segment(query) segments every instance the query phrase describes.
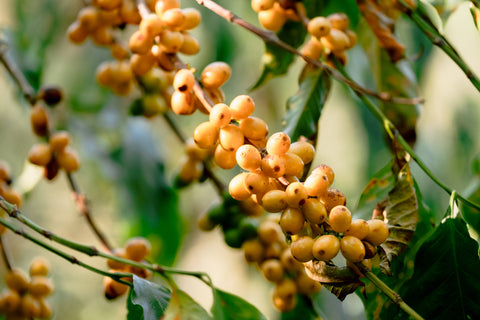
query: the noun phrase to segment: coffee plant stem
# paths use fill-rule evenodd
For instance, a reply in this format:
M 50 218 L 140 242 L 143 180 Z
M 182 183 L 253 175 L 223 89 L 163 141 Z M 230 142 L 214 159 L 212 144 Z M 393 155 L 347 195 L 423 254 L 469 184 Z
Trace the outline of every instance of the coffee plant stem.
M 399 294 L 389 287 L 370 270 L 366 266 L 361 263 L 356 263 L 356 265 L 367 278 L 380 290 L 393 302 L 399 306 L 403 310 L 412 318 L 416 320 L 422 320 L 425 319 L 421 316 L 404 301 Z
M 74 256 L 66 253 L 38 239 L 26 232 L 21 228 L 14 225 L 3 218 L 0 217 L 0 224 L 1 224 L 13 232 L 53 253 L 74 264 L 78 265 L 88 270 L 104 276 L 110 277 L 116 281 L 121 282 L 128 285 L 132 285 L 127 282 L 122 280 L 121 278 L 126 277 L 131 277 L 131 274 L 119 273 L 112 273 L 104 271 L 100 269 L 96 268 L 81 261 Z M 4 204 L 3 200 L 1 203 Z
M 460 56 L 454 47 L 450 43 L 437 29 L 430 20 L 427 20 L 420 4 L 415 10 L 410 7 L 403 1 L 398 1 L 405 8 L 405 13 L 429 39 L 433 44 L 445 52 L 457 65 L 464 73 L 469 80 L 480 93 L 480 80 L 473 72 L 466 63 Z
M 6 43 L 0 40 L 0 61 L 5 67 L 18 86 L 26 100 L 33 106 L 37 100 L 35 91 L 16 64 L 8 55 L 8 47 Z M 98 227 L 93 218 L 86 198 L 80 190 L 72 174 L 67 172 L 67 177 L 71 191 L 73 192 L 75 202 L 77 209 L 85 218 L 88 224 L 105 248 L 110 252 L 112 248 L 104 235 Z
M 209 0 L 195 0 L 198 4 L 203 6 L 232 23 L 238 25 L 261 38 L 266 43 L 274 45 L 284 50 L 300 57 L 308 63 L 316 67 L 323 69 L 334 78 L 350 87 L 354 91 L 371 96 L 383 101 L 404 104 L 416 104 L 423 103 L 423 98 L 416 98 L 394 97 L 389 92 L 379 92 L 379 93 L 364 87 L 352 80 L 347 78 L 335 69 L 319 61 L 311 59 L 301 53 L 293 47 L 280 40 L 274 32 L 261 29 L 247 22 L 230 11 L 224 8 L 213 1 Z
M 5 266 L 7 270 L 12 270 L 12 266 L 10 260 L 9 255 L 6 248 L 4 244 L 4 239 L 3 235 L 0 235 L 0 247 L 1 253 Z
M 409 144 L 403 137 L 395 126 L 380 109 L 379 107 L 372 103 L 370 99 L 360 92 L 355 91 L 356 94 L 361 100 L 367 108 L 377 119 L 383 125 L 384 129 L 391 140 L 400 144 L 402 148 L 406 151 L 428 177 L 446 192 L 451 195 L 454 191 L 438 179 L 435 175 L 420 158 Z M 480 205 L 471 201 L 456 192 L 456 197 L 468 205 L 479 210 L 480 210 Z M 350 78 L 341 64 L 336 61 L 336 65 L 338 69 L 345 77 Z

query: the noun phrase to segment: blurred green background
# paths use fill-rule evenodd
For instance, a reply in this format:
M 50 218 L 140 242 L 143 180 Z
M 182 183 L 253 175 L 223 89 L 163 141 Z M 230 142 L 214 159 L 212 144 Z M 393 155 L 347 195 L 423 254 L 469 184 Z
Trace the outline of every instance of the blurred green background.
M 65 31 L 83 5 L 82 1 L 28 0 L 8 0 L 0 2 L 0 36 L 10 42 L 10 53 L 28 75 L 33 84 L 58 84 L 64 89 L 65 99 L 52 113 L 56 127 L 70 132 L 83 164 L 76 177 L 82 190 L 90 200 L 94 218 L 115 246 L 121 247 L 129 236 L 148 233 L 162 262 L 184 269 L 207 272 L 219 288 L 239 295 L 256 306 L 271 320 L 278 316 L 271 303 L 271 287 L 255 269 L 244 262 L 242 251 L 226 247 L 219 229 L 206 234 L 196 228 L 197 217 L 219 199 L 211 183 L 194 184 L 178 194 L 178 210 L 182 219 L 171 232 L 156 224 L 145 225 L 145 216 L 160 224 L 151 211 L 163 205 L 176 209 L 177 195 L 169 188 L 184 148 L 161 118 L 147 119 L 128 116 L 128 107 L 135 94 L 120 99 L 96 84 L 94 74 L 98 63 L 111 58 L 109 50 L 96 47 L 88 40 L 80 46 L 69 43 Z M 468 186 L 473 176 L 471 165 L 480 148 L 479 94 L 455 65 L 439 49 L 433 49 L 406 20 L 400 20 L 398 26 L 399 38 L 408 46 L 407 54 L 419 79 L 419 96 L 426 98 L 418 122 L 416 151 L 438 177 L 453 189 L 461 191 Z M 37 141 L 29 126 L 29 108 L 4 69 L 0 66 L 0 158 L 11 165 L 16 187 L 25 192 L 24 213 L 49 230 L 82 243 L 100 246 L 76 209 L 65 177 L 61 175 L 51 183 L 39 178 L 43 174 L 25 162 L 29 147 Z M 201 52 L 183 60 L 198 69 L 215 60 L 227 61 L 232 67 L 233 75 L 224 87 L 227 102 L 240 94 L 250 94 L 258 105 L 254 114 L 266 120 L 272 133 L 281 129 L 286 100 L 298 90 L 297 79 L 304 62 L 297 61 L 285 76 L 273 79 L 259 89 L 248 92 L 262 72 L 261 59 L 264 49 L 261 40 L 198 6 L 195 1 L 182 0 L 182 7 L 194 6 L 202 12 L 204 22 L 192 32 L 201 41 Z M 334 168 L 336 175 L 335 187 L 346 193 L 349 207 L 354 208 L 368 179 L 390 160 L 381 128 L 373 117 L 349 93 L 341 84 L 334 82 L 333 90 L 322 114 L 315 164 L 326 163 Z M 57 319 L 124 319 L 126 314 L 124 297 L 111 302 L 103 299 L 102 278 L 67 262 L 12 234 L 8 234 L 5 240 L 14 265 L 26 269 L 33 257 L 41 255 L 51 260 L 56 291 L 50 298 Z M 473 70 L 480 75 L 480 40 L 468 10 L 468 2 L 462 2 L 445 22 L 445 33 Z M 442 217 L 448 204 L 448 196 L 413 165 L 413 172 L 426 202 L 433 211 L 438 222 Z M 365 319 L 360 300 L 352 294 L 343 305 L 323 289 L 325 312 L 336 319 Z M 349 52 L 348 71 L 362 83 L 373 85 L 372 75 L 363 50 L 358 46 Z M 177 279 L 180 287 L 208 309 L 212 300 L 209 289 L 197 280 L 183 277 Z M 250 22 L 258 25 L 256 14 L 250 8 L 250 1 L 224 1 L 219 2 Z M 174 117 L 189 136 L 197 124 L 207 118 L 199 112 L 189 117 Z M 101 268 L 107 268 L 103 259 L 85 257 L 75 253 L 78 258 Z M 176 245 L 181 239 L 181 245 L 176 260 L 165 244 Z M 235 173 L 219 170 L 218 174 L 225 183 Z M 0 263 L 0 277 L 6 270 Z

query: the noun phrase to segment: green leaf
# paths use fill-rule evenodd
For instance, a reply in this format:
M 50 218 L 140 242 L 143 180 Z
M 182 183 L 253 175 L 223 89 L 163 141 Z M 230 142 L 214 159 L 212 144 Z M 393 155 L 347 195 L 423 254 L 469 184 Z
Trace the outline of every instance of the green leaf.
M 156 147 L 156 141 L 152 138 L 152 134 L 143 119 L 130 119 L 126 129 L 121 148 L 117 151 L 116 159 L 119 163 L 120 179 L 120 185 L 124 194 L 121 198 L 124 207 L 123 211 L 131 221 L 129 231 L 133 235 L 141 235 L 146 237 L 152 242 L 152 246 L 156 251 L 152 251 L 152 256 L 157 263 L 171 265 L 174 261 L 183 236 L 183 227 L 178 208 L 178 194 L 166 181 L 163 162 Z
M 331 86 L 331 80 L 330 76 L 320 69 L 313 69 L 306 68 L 297 93 L 288 100 L 287 105 L 287 112 L 285 118 L 286 124 L 284 131 L 291 137 L 292 141 L 296 141 L 302 135 L 309 139 L 315 139 L 318 129 L 318 122 L 324 105 L 327 99 Z
M 170 301 L 165 313 L 163 320 L 175 320 L 179 319 L 186 320 L 208 320 L 212 318 L 205 309 L 204 309 L 196 302 L 186 293 L 181 290 L 177 289 L 172 292 Z
M 430 23 L 442 34 L 443 32 L 443 23 L 441 18 L 438 12 L 434 6 L 432 4 L 425 0 L 421 0 L 418 2 L 418 6 L 417 10 L 419 10 L 424 18 Z
M 413 276 L 404 286 L 400 293 L 411 307 L 427 319 L 480 319 L 480 289 L 478 285 L 480 281 L 480 262 L 478 256 L 478 244 L 469 235 L 465 222 L 457 217 L 456 219 L 448 219 L 438 226 L 433 234 L 423 244 L 418 251 L 415 261 L 415 270 Z
M 460 202 L 461 209 L 465 220 L 479 235 L 480 233 L 480 212 L 478 209 L 474 208 L 467 204 Z M 468 199 L 475 203 L 480 203 L 480 176 L 476 175 L 470 184 L 467 188 L 463 193 Z
M 263 320 L 267 318 L 255 307 L 246 301 L 241 298 L 237 296 L 223 291 L 215 288 L 214 295 L 214 303 L 211 310 L 215 320 Z
M 158 320 L 163 314 L 169 303 L 171 296 L 170 291 L 165 287 L 159 284 L 154 283 L 134 275 L 133 276 L 133 286 L 130 290 L 127 302 L 127 309 L 128 311 L 127 320 L 137 320 L 141 319 L 146 320 Z
M 314 308 L 311 300 L 309 296 L 297 295 L 297 302 L 293 310 L 286 312 L 281 312 L 281 320 L 295 320 L 299 319 L 300 314 L 303 320 L 315 320 L 320 319 L 316 312 Z

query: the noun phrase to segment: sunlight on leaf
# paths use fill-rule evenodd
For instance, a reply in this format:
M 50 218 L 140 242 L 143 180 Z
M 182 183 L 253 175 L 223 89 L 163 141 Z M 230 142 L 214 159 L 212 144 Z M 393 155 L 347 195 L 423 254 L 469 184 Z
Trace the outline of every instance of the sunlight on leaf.
M 212 319 L 212 318 L 205 309 L 204 309 L 186 293 L 181 290 L 177 289 L 172 291 L 170 300 L 164 316 L 163 320 L 208 320 Z
M 130 291 L 127 301 L 128 316 L 127 317 L 128 320 L 137 320 L 141 319 L 146 320 L 158 320 L 163 314 L 168 305 L 171 295 L 170 291 L 165 287 L 159 284 L 154 283 L 134 275 L 133 276 L 133 286 Z
M 214 319 L 219 320 L 266 320 L 266 317 L 255 307 L 246 301 L 241 298 L 237 296 L 218 289 L 216 289 L 215 292 L 214 303 L 212 307 L 212 312 Z

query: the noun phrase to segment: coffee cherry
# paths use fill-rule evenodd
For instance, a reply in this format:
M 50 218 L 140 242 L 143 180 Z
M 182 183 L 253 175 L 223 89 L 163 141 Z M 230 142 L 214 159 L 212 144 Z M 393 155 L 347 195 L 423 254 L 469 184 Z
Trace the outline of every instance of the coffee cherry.
M 335 174 L 333 170 L 330 166 L 323 164 L 320 165 L 316 167 L 312 170 L 312 174 L 325 174 L 327 177 L 330 183 L 333 183 L 335 176 Z
M 217 141 L 219 135 L 219 131 L 217 127 L 213 124 L 208 121 L 199 124 L 195 129 L 193 134 L 193 138 L 195 142 L 200 148 L 205 149 L 210 149 L 214 147 Z
M 31 294 L 27 293 L 28 294 L 24 294 L 21 298 L 20 307 L 22 315 L 27 318 L 37 318 L 41 312 L 40 307 L 38 300 L 34 298 Z
M 328 221 L 331 228 L 336 232 L 340 233 L 344 232 L 350 227 L 352 219 L 352 216 L 350 211 L 347 207 L 343 206 L 336 206 L 329 212 Z
M 365 248 L 361 240 L 355 237 L 351 236 L 344 236 L 340 241 L 340 249 L 343 255 L 348 261 L 355 262 L 359 262 L 363 260 L 365 256 Z
M 42 319 L 48 319 L 52 317 L 53 313 L 52 309 L 48 302 L 44 299 L 42 298 L 38 298 L 37 300 L 39 304 L 40 308 L 40 313 L 39 311 L 38 317 Z
M 92 6 L 84 6 L 78 13 L 76 22 L 80 24 L 82 28 L 88 32 L 91 32 L 99 26 L 100 22 L 99 14 L 99 10 L 96 7 Z
M 274 243 L 279 241 L 280 237 L 280 235 L 282 232 L 280 227 L 279 224 L 273 221 L 267 220 L 263 220 L 260 224 L 257 231 L 258 233 L 258 237 L 262 243 L 266 245 Z
M 313 248 L 314 241 L 311 237 L 307 236 L 304 236 L 299 238 L 291 243 L 291 252 L 292 254 L 295 258 L 296 259 L 301 262 L 307 262 L 313 259 L 312 246 Z
M 261 164 L 261 156 L 259 150 L 255 147 L 251 145 L 245 144 L 237 148 L 236 155 L 236 160 L 239 166 L 244 170 L 253 171 L 259 168 Z
M 239 95 L 232 100 L 230 104 L 231 114 L 232 114 L 232 118 L 239 120 L 248 118 L 253 112 L 255 108 L 255 104 L 253 100 L 250 96 L 246 95 Z
M 109 300 L 115 299 L 116 298 L 124 294 L 128 291 L 129 287 L 128 285 L 118 282 L 115 281 L 109 277 L 104 277 L 104 291 L 105 297 Z
M 180 27 L 181 30 L 189 30 L 193 29 L 199 25 L 201 21 L 201 15 L 199 11 L 197 9 L 193 8 L 185 8 L 181 10 L 185 18 L 184 19 L 183 23 Z
M 297 286 L 294 280 L 293 280 L 289 278 L 284 278 L 280 280 L 282 281 L 277 282 L 274 289 L 274 296 L 276 296 L 282 299 L 293 299 L 295 296 L 297 292 Z
M 38 93 L 38 99 L 42 99 L 47 105 L 52 106 L 53 106 L 59 103 L 62 99 L 63 94 L 60 88 L 56 86 L 44 86 L 42 87 L 41 87 Z
M 306 189 L 309 196 L 315 197 L 323 195 L 327 190 L 331 184 L 331 180 L 330 182 L 326 174 L 312 174 L 307 177 L 307 178 L 304 183 L 304 185 Z
M 78 170 L 80 166 L 80 161 L 78 156 L 76 152 L 72 149 L 68 147 L 62 150 L 63 151 L 57 153 L 57 157 L 56 158 L 58 162 L 59 165 L 67 172 L 73 172 Z
M 49 262 L 46 259 L 39 257 L 33 260 L 30 265 L 29 272 L 30 276 L 34 277 L 35 276 L 47 276 L 49 272 L 50 268 Z
M 321 283 L 316 281 L 312 279 L 303 272 L 300 272 L 295 279 L 295 283 L 297 288 L 298 293 L 302 294 L 303 295 L 310 295 L 315 293 L 321 290 L 323 288 L 322 287 Z
M 213 106 L 209 116 L 209 121 L 217 127 L 222 128 L 228 125 L 230 122 L 232 115 L 230 108 L 225 104 L 223 103 L 219 103 Z
M 256 195 L 252 195 L 252 196 L 248 198 L 240 203 L 240 207 L 245 214 L 250 217 L 258 217 L 263 215 L 264 211 L 263 207 L 257 203 L 257 200 L 253 198 L 255 197 L 256 199 Z
M 271 9 L 276 1 L 274 0 L 251 0 L 251 6 L 254 11 L 257 12 L 263 11 Z
M 268 212 L 274 213 L 283 211 L 287 206 L 286 198 L 286 194 L 285 191 L 281 190 L 271 190 L 267 192 L 266 192 L 261 199 L 261 203 L 264 209 Z
M 327 19 L 331 22 L 331 27 L 342 31 L 346 31 L 348 29 L 349 23 L 349 19 L 347 15 L 343 13 L 334 13 L 327 16 Z
M 21 302 L 21 297 L 19 293 L 15 290 L 14 290 L 7 289 L 2 291 L 0 295 L 0 311 L 2 314 L 5 313 L 15 313 L 19 309 Z
M 64 131 L 59 131 L 54 133 L 50 136 L 49 143 L 51 150 L 56 151 L 60 151 L 64 149 L 69 144 L 70 140 L 70 136 L 68 132 Z
M 108 259 L 107 262 L 107 264 L 110 269 L 117 270 L 124 270 L 126 267 L 126 265 L 120 262 L 118 262 L 114 260 Z M 114 256 L 126 259 L 128 259 L 127 255 L 126 254 L 125 248 L 117 248 L 112 251 L 112 253 Z
M 288 248 L 284 250 L 280 256 L 280 260 L 285 270 L 289 272 L 298 272 L 302 270 L 303 270 L 303 264 L 302 264 L 294 258 L 291 252 L 290 248 Z
M 309 163 L 313 160 L 315 153 L 315 149 L 313 145 L 306 141 L 296 141 L 298 142 L 291 143 L 290 147 L 288 151 L 289 153 L 293 153 L 300 157 L 305 165 Z
M 264 28 L 268 30 L 277 32 L 282 28 L 286 21 L 286 17 L 285 16 L 284 11 L 277 2 L 276 2 L 271 9 L 260 11 L 258 14 L 258 19 L 260 23 Z
M 162 49 L 167 53 L 176 53 L 179 51 L 183 44 L 183 35 L 181 32 L 177 31 L 173 31 L 166 29 L 164 29 L 160 37 L 160 44 L 162 45 Z
M 285 162 L 285 174 L 286 176 L 290 176 L 301 177 L 303 173 L 304 167 L 304 163 L 300 157 L 293 153 L 288 152 L 283 155 L 282 156 Z
M 155 10 L 156 14 L 160 17 L 168 10 L 181 7 L 180 6 L 180 4 L 179 0 L 160 0 L 155 3 Z
M 278 311 L 283 312 L 287 312 L 292 311 L 295 307 L 297 303 L 296 296 L 295 296 L 291 299 L 283 299 L 275 295 L 273 295 L 273 302 L 274 306 Z
M 190 158 L 186 158 L 181 165 L 181 169 L 178 175 L 179 180 L 184 183 L 187 185 L 199 179 L 202 175 L 204 171 L 204 167 L 202 162 Z
M 253 240 L 248 240 L 243 243 L 242 247 L 246 261 L 250 263 L 254 262 L 258 263 L 262 260 L 263 256 L 263 246 L 259 240 L 257 239 L 251 239 Z
M 67 30 L 67 34 L 70 41 L 75 44 L 80 44 L 84 42 L 87 38 L 89 34 L 89 31 L 77 21 L 75 21 L 71 24 L 70 24 Z
M 10 167 L 5 161 L 0 160 L 0 181 L 9 181 L 10 179 L 11 174 Z
M 387 225 L 384 221 L 376 219 L 372 219 L 374 220 L 368 220 L 367 222 L 369 229 L 368 235 L 364 238 L 364 240 L 370 242 L 372 245 L 377 246 L 384 242 L 385 242 L 388 237 L 389 233 L 389 230 Z
M 173 83 L 173 86 L 176 91 L 187 92 L 188 92 L 192 91 L 195 84 L 195 79 L 193 74 L 191 70 L 187 69 L 181 69 L 176 72 Z
M 224 149 L 221 145 L 219 143 L 215 149 L 214 158 L 215 163 L 221 168 L 226 170 L 231 169 L 235 167 L 237 163 L 236 160 L 236 152 L 234 151 L 228 151 Z
M 369 259 L 374 257 L 375 256 L 377 251 L 377 247 L 371 244 L 370 242 L 366 241 L 362 241 L 363 244 L 365 248 L 365 259 Z
M 50 279 L 44 276 L 34 276 L 31 280 L 29 286 L 29 291 L 32 296 L 37 297 L 43 297 L 48 295 L 52 293 L 53 291 L 53 284 Z
M 204 87 L 209 89 L 218 88 L 224 84 L 231 76 L 231 68 L 227 63 L 223 62 L 213 62 L 206 66 L 203 70 L 201 74 L 201 82 Z
M 239 147 L 243 145 L 244 141 L 244 136 L 242 132 L 238 126 L 232 124 L 228 124 L 220 129 L 219 137 L 219 141 L 222 146 L 225 150 L 232 151 L 236 151 Z
M 127 258 L 136 261 L 141 261 L 150 253 L 151 249 L 151 245 L 149 241 L 145 238 L 141 237 L 135 237 L 130 239 L 129 239 L 125 245 L 125 251 Z
M 182 33 L 183 37 L 183 42 L 181 46 L 178 51 L 183 54 L 188 55 L 193 55 L 197 54 L 200 50 L 200 45 L 198 40 L 193 36 L 187 33 Z
M 284 271 L 283 267 L 281 263 L 278 259 L 268 259 L 263 262 L 260 267 L 265 278 L 269 281 L 274 282 L 278 282 L 283 279 L 284 275 Z
M 289 184 L 285 191 L 286 193 L 286 199 L 287 203 L 290 207 L 297 208 L 298 208 L 304 205 L 308 197 L 308 195 L 306 189 L 302 183 L 300 182 L 294 182 Z
M 341 51 L 348 49 L 350 45 L 350 41 L 348 37 L 343 31 L 333 28 L 332 28 L 327 36 L 321 38 L 321 42 L 324 47 L 329 49 L 334 52 Z
M 194 103 L 194 96 L 192 92 L 188 91 L 183 92 L 181 91 L 174 91 L 171 97 L 171 107 L 173 112 L 179 115 L 188 115 L 193 114 L 196 110 Z
M 267 146 L 266 147 L 268 154 L 273 155 L 282 155 L 286 153 L 290 147 L 291 143 L 290 137 L 286 133 L 282 132 L 277 132 L 270 137 L 267 142 Z
M 244 200 L 250 197 L 251 193 L 250 192 L 247 188 L 245 184 L 245 179 L 248 173 L 244 172 L 237 175 L 233 178 L 232 179 L 229 184 L 229 192 L 232 197 L 233 198 L 237 200 Z
M 310 20 L 307 27 L 308 33 L 315 37 L 319 39 L 322 37 L 327 36 L 330 32 L 332 26 L 330 20 L 324 17 L 319 16 Z
M 36 103 L 33 107 L 30 112 L 30 116 L 31 124 L 33 131 L 36 135 L 42 137 L 46 136 L 48 132 L 49 120 L 47 109 L 41 104 Z
M 317 259 L 323 261 L 327 261 L 333 259 L 338 253 L 340 249 L 340 242 L 336 236 L 332 235 L 323 235 L 316 239 L 313 245 L 312 250 L 313 256 Z
M 280 218 L 280 225 L 283 231 L 284 232 L 289 235 L 294 235 L 300 233 L 302 230 L 304 225 L 305 219 L 300 209 L 288 207 L 283 212 Z
M 28 160 L 33 164 L 40 166 L 46 166 L 51 159 L 52 154 L 49 145 L 44 143 L 40 143 L 40 144 L 33 145 L 28 154 Z
M 163 70 L 168 72 L 173 71 L 176 69 L 175 64 L 173 60 L 173 54 L 167 53 L 167 51 L 163 49 L 165 48 L 158 46 L 160 45 L 155 45 L 151 47 L 151 52 L 155 57 L 160 68 Z
M 324 52 L 324 48 L 321 42 L 321 41 L 314 37 L 312 37 L 308 39 L 308 40 L 303 46 L 300 50 L 301 54 L 313 60 L 317 60 L 321 57 Z
M 309 198 L 305 200 L 305 202 L 302 207 L 302 211 L 304 215 L 306 220 L 312 224 L 319 224 L 324 222 L 327 218 L 327 211 L 324 205 L 316 198 Z
M 245 177 L 244 182 L 246 188 L 250 193 L 255 194 L 262 194 L 266 192 L 269 185 L 269 179 L 267 175 L 260 171 L 258 172 L 252 172 L 248 173 Z
M 20 207 L 23 201 L 22 196 L 19 192 L 12 188 L 4 182 L 0 182 L 0 190 L 2 191 L 2 195 L 4 199 L 8 202 L 17 206 L 18 207 Z
M 157 15 L 153 13 L 150 14 L 144 17 L 142 17 L 142 20 L 139 25 L 139 31 L 144 35 L 149 38 L 153 38 L 161 34 L 164 29 L 164 25 L 161 18 Z
M 101 8 L 109 11 L 114 9 L 117 8 L 122 5 L 122 0 L 96 0 L 95 3 L 95 5 Z
M 265 138 L 268 134 L 268 127 L 266 123 L 262 119 L 255 117 L 249 117 L 245 119 L 243 119 L 239 122 L 239 126 L 245 137 L 250 140 L 260 140 Z
M 29 282 L 29 278 L 27 274 L 22 270 L 18 268 L 12 268 L 14 269 L 8 271 L 5 275 L 5 283 L 7 287 L 20 293 L 22 293 L 28 290 Z
M 139 30 L 138 30 L 132 34 L 129 39 L 129 48 L 132 53 L 140 54 L 144 54 L 148 53 L 151 49 L 154 43 L 154 39 L 143 33 Z
M 345 196 L 340 190 L 332 188 L 329 188 L 325 193 L 320 196 L 320 199 L 325 206 L 327 210 L 328 211 L 329 211 L 334 207 L 338 205 L 345 205 L 346 203 L 346 198 Z
M 167 27 L 172 29 L 179 28 L 184 22 L 186 17 L 185 16 L 183 12 L 180 8 L 173 8 L 168 10 L 167 10 L 163 13 L 161 17 L 161 21 L 163 22 L 163 25 Z
M 284 175 L 285 171 L 285 162 L 281 156 L 275 155 L 267 155 L 262 159 L 261 164 L 262 171 L 263 171 L 270 177 L 274 178 L 278 178 Z
M 355 237 L 361 240 L 363 240 L 369 233 L 369 227 L 368 222 L 362 219 L 354 219 L 351 223 L 347 230 L 345 230 L 344 235 L 354 236 Z
M 168 109 L 167 103 L 164 96 L 160 94 L 152 93 L 154 94 L 146 94 L 141 97 L 141 103 L 143 107 L 141 111 L 142 115 L 148 118 L 152 117 L 161 113 L 165 113 Z M 174 102 L 177 103 L 179 102 Z M 189 102 L 184 102 L 187 103 Z

